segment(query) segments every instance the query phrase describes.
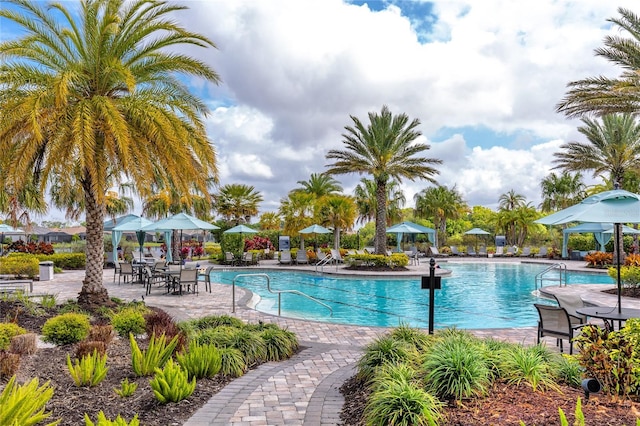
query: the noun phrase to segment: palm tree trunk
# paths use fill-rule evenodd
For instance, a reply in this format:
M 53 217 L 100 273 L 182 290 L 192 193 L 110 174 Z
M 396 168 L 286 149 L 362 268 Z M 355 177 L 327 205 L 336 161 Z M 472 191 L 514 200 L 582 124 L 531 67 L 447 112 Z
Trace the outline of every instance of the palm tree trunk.
M 340 227 L 336 226 L 334 229 L 334 248 L 337 250 L 341 249 L 340 248 Z
M 108 306 L 112 304 L 107 291 L 103 284 L 104 248 L 104 227 L 105 205 L 98 202 L 95 196 L 94 190 L 87 181 L 83 184 L 85 195 L 86 221 L 86 231 L 87 235 L 86 252 L 85 278 L 80 292 L 78 298 L 78 304 L 91 310 L 103 306 Z
M 376 229 L 374 245 L 375 245 L 375 253 L 378 254 L 385 255 L 386 253 L 386 180 L 379 180 L 376 180 Z

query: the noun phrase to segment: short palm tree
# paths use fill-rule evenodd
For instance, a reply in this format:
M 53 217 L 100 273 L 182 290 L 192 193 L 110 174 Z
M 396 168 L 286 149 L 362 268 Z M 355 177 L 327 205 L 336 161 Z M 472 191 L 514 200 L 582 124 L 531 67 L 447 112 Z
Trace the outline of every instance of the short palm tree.
M 314 209 L 316 199 L 314 195 L 303 192 L 293 191 L 288 194 L 287 198 L 281 200 L 281 204 L 279 210 L 279 215 L 283 218 L 284 222 L 283 232 L 287 235 L 297 235 L 298 231 L 312 224 L 315 212 Z
M 434 224 L 437 230 L 434 245 L 437 247 L 445 242 L 447 233 L 446 223 L 447 219 L 458 219 L 468 210 L 468 206 L 460 194 L 455 187 L 449 188 L 445 186 L 436 186 L 424 189 L 414 196 L 415 204 L 415 216 L 421 218 L 432 218 Z
M 0 111 L 0 157 L 12 153 L 14 160 L 9 171 L 20 189 L 34 176 L 42 192 L 55 177 L 63 188 L 71 188 L 83 194 L 86 214 L 87 241 L 86 254 L 86 274 L 78 300 L 83 305 L 102 305 L 111 303 L 102 281 L 104 259 L 103 230 L 110 176 L 118 184 L 125 178 L 134 184 L 136 192 L 143 197 L 150 194 L 152 186 L 158 179 L 166 186 L 169 182 L 181 192 L 187 193 L 195 185 L 206 194 L 207 178 L 217 173 L 215 152 L 208 138 L 202 117 L 207 111 L 205 104 L 190 92 L 178 76 L 195 77 L 217 84 L 220 80 L 215 71 L 204 63 L 182 53 L 186 47 L 216 47 L 207 37 L 185 30 L 171 18 L 171 14 L 186 8 L 165 1 L 137 0 L 81 0 L 77 11 L 67 9 L 64 3 L 43 4 L 26 0 L 6 0 L 0 11 L 0 16 L 15 23 L 24 34 L 0 43 Z
M 352 197 L 341 195 L 332 195 L 321 198 L 318 215 L 320 216 L 322 225 L 334 228 L 334 249 L 340 250 L 340 240 L 341 230 L 350 230 L 353 226 L 357 215 L 356 204 Z
M 640 17 L 628 9 L 618 8 L 619 18 L 612 18 L 607 20 L 621 28 L 629 37 L 614 35 L 607 36 L 604 41 L 605 47 L 596 49 L 596 55 L 602 57 L 623 68 L 622 74 L 617 78 L 611 78 L 600 76 L 571 82 L 568 84 L 569 90 L 557 107 L 557 111 L 565 114 L 570 117 L 582 116 L 591 114 L 600 116 L 617 113 L 630 113 L 637 114 L 640 110 L 640 81 L 638 77 L 640 70 Z
M 363 177 L 354 190 L 355 197 L 359 215 L 357 220 L 361 223 L 366 223 L 375 219 L 375 213 L 377 210 L 377 194 L 375 181 Z M 394 223 L 399 222 L 402 218 L 402 209 L 406 202 L 406 198 L 397 180 L 390 179 L 386 185 L 387 193 L 386 197 L 387 203 L 387 225 L 389 226 Z
M 374 241 L 376 254 L 386 254 L 386 209 L 387 185 L 390 177 L 400 181 L 404 178 L 411 180 L 423 179 L 434 183 L 433 176 L 439 172 L 432 165 L 441 164 L 441 160 L 416 156 L 430 148 L 429 145 L 416 141 L 422 134 L 417 128 L 420 124 L 418 118 L 410 121 L 406 114 L 393 115 L 387 106 L 383 106 L 380 113 L 370 112 L 368 115 L 370 123 L 365 126 L 356 116 L 351 116 L 354 126 L 346 126 L 342 136 L 346 150 L 330 150 L 325 157 L 336 162 L 328 165 L 327 174 L 338 174 L 356 173 L 371 175 L 376 184 L 376 232 Z
M 252 185 L 238 184 L 228 184 L 221 187 L 217 193 L 213 195 L 218 213 L 229 223 L 235 225 L 242 223 L 250 223 L 251 217 L 257 215 L 259 203 L 263 201 L 263 197 Z

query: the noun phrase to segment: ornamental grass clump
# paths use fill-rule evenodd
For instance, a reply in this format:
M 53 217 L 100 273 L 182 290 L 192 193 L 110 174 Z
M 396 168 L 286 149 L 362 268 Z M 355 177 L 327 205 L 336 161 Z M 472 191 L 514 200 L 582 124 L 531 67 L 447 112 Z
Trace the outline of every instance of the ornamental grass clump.
M 443 420 L 441 409 L 444 405 L 436 398 L 414 383 L 403 381 L 390 380 L 388 383 L 380 384 L 377 390 L 372 393 L 366 405 L 364 412 L 364 418 L 367 425 L 437 426 Z
M 43 340 L 58 345 L 71 344 L 76 343 L 86 338 L 89 332 L 90 328 L 89 316 L 84 314 L 70 312 L 53 317 L 46 321 L 42 329 Z
M 233 334 L 230 342 L 228 346 L 239 350 L 243 355 L 245 359 L 245 363 L 250 366 L 263 362 L 266 358 L 266 345 L 264 341 L 258 333 L 253 332 L 243 329 L 237 329 Z
M 551 358 L 548 350 L 539 345 L 529 347 L 525 347 L 521 345 L 515 345 L 502 352 L 500 357 L 501 361 L 500 365 L 501 377 L 506 379 L 507 383 L 517 385 L 524 383 L 530 385 L 533 391 L 540 389 L 549 389 L 558 390 L 559 388 L 556 382 L 556 377 L 552 369 L 552 365 L 549 361 Z
M 156 398 L 160 403 L 165 404 L 171 402 L 178 402 L 188 397 L 194 392 L 196 384 L 196 378 L 194 377 L 189 382 L 188 374 L 185 370 L 181 368 L 179 364 L 175 363 L 170 359 L 162 369 L 156 367 L 154 377 L 150 383 L 151 387 Z
M 133 334 L 129 335 L 132 357 L 132 366 L 134 373 L 138 376 L 148 376 L 154 373 L 156 368 L 162 368 L 171 357 L 175 349 L 178 342 L 177 335 L 168 344 L 164 335 L 157 337 L 154 335 L 151 336 L 148 347 L 145 351 L 141 351 L 137 343 Z
M 221 356 L 221 368 L 220 372 L 225 376 L 232 377 L 240 377 L 246 372 L 247 366 L 243 354 L 237 349 L 229 347 L 218 348 Z
M 67 366 L 76 386 L 84 386 L 91 387 L 97 385 L 106 377 L 109 367 L 106 367 L 106 362 L 107 358 L 106 354 L 102 355 L 95 349 L 92 354 L 83 356 L 79 361 L 76 359 L 73 365 L 69 355 L 67 355 Z
M 38 378 L 33 378 L 29 383 L 22 385 L 16 384 L 16 376 L 12 376 L 0 395 L 0 425 L 17 425 L 22 426 L 41 425 L 52 413 L 45 413 L 45 405 L 53 395 L 53 390 L 48 381 L 40 387 Z M 45 424 L 51 426 L 59 424 L 60 420 Z
M 485 395 L 491 383 L 491 373 L 483 347 L 476 338 L 467 334 L 448 333 L 442 336 L 429 350 L 424 356 L 422 370 L 425 374 L 426 388 L 440 398 L 461 400 L 477 396 Z
M 294 333 L 289 331 L 270 327 L 258 332 L 265 345 L 265 359 L 268 361 L 278 361 L 290 358 L 299 347 L 298 339 Z
M 410 362 L 415 354 L 405 342 L 399 341 L 388 335 L 384 335 L 377 338 L 366 347 L 363 355 L 360 359 L 357 364 L 358 369 L 357 374 L 358 378 L 365 381 L 371 380 L 374 376 L 377 368 L 387 363 L 394 364 Z

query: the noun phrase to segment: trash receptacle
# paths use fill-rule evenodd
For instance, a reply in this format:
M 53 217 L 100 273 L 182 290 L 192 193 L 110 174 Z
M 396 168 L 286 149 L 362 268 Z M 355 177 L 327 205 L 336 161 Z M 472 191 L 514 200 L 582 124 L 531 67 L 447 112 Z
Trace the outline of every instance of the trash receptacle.
M 39 279 L 40 281 L 44 281 L 53 280 L 54 272 L 54 267 L 53 269 L 54 264 L 53 261 L 43 261 L 39 263 Z

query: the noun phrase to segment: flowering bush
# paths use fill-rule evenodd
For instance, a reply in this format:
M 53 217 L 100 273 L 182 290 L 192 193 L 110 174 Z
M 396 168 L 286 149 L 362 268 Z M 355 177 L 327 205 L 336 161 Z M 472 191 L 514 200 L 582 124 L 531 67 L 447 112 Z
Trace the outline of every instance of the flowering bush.
M 638 254 L 629 254 L 625 259 L 625 265 L 628 266 L 640 266 L 640 255 Z
M 255 250 L 265 250 L 263 249 L 275 250 L 274 246 L 271 242 L 269 238 L 263 237 L 256 235 L 254 235 L 252 239 L 245 239 L 244 251 Z
M 49 243 L 42 242 L 36 243 L 32 242 L 26 243 L 22 240 L 18 240 L 9 244 L 7 248 L 9 251 L 13 251 L 22 253 L 39 254 L 45 254 L 47 255 L 54 254 L 53 246 Z

